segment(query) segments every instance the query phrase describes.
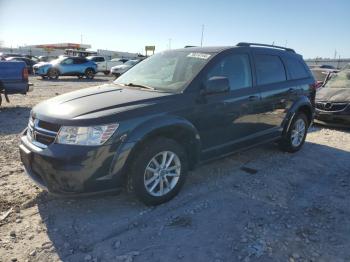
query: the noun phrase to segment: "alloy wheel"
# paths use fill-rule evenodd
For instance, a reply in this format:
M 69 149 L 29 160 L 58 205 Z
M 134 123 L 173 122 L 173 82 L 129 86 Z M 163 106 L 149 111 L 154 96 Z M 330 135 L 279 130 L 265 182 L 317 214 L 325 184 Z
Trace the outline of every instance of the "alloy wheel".
M 293 147 L 298 147 L 303 141 L 303 139 L 305 135 L 306 129 L 306 125 L 303 119 L 300 118 L 295 121 L 294 126 L 291 132 L 291 142 Z
M 165 195 L 175 188 L 179 180 L 181 172 L 181 162 L 178 156 L 174 152 L 168 151 L 163 151 L 154 156 L 150 161 L 146 167 L 144 174 L 144 185 L 148 193 L 154 196 L 160 197 Z

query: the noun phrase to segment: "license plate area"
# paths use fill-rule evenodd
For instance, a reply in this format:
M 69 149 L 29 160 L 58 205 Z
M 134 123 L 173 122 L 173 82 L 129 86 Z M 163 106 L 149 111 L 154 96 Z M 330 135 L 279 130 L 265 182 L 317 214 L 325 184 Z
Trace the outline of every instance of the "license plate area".
M 20 157 L 22 162 L 26 168 L 30 169 L 32 160 L 32 152 L 26 148 L 22 145 L 20 145 Z

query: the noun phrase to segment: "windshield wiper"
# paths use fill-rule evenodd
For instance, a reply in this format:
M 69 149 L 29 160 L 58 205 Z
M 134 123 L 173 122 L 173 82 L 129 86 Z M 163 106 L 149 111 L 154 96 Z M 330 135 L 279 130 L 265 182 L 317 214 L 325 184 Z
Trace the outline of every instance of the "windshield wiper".
M 129 83 L 128 84 L 124 84 L 124 86 L 137 87 L 143 88 L 146 89 L 155 90 L 155 88 L 148 86 L 139 84 Z

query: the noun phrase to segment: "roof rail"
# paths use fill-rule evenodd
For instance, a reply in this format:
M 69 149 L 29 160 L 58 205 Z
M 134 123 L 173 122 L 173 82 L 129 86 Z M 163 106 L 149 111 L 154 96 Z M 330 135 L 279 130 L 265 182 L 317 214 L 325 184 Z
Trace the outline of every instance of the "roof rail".
M 264 44 L 254 43 L 245 42 L 241 42 L 236 45 L 237 46 L 245 47 L 256 46 L 267 47 L 279 49 L 285 50 L 290 52 L 294 52 L 295 54 L 295 50 L 293 49 L 280 46 Z

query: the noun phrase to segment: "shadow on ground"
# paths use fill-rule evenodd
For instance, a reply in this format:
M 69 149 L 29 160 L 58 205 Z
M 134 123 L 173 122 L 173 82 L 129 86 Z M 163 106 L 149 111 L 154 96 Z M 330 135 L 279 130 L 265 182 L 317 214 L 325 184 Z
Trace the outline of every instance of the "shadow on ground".
M 301 151 L 295 154 L 281 153 L 273 146 L 269 145 L 225 158 L 200 167 L 190 175 L 183 189 L 177 197 L 168 203 L 155 207 L 147 207 L 135 200 L 133 196 L 124 192 L 117 196 L 103 196 L 86 198 L 62 199 L 42 193 L 37 199 L 39 213 L 47 228 L 47 233 L 61 261 L 83 261 L 88 255 L 101 261 L 113 261 L 120 256 L 137 261 L 201 261 L 229 261 L 243 259 L 247 257 L 261 261 L 287 261 L 293 253 L 308 261 L 316 255 L 318 260 L 333 261 L 350 258 L 350 223 L 347 217 L 350 215 L 349 196 L 350 183 L 348 169 L 350 171 L 349 152 L 322 145 L 307 142 Z M 255 169 L 255 173 L 248 173 L 241 170 L 242 165 Z M 39 254 L 38 259 L 45 259 L 44 254 Z

